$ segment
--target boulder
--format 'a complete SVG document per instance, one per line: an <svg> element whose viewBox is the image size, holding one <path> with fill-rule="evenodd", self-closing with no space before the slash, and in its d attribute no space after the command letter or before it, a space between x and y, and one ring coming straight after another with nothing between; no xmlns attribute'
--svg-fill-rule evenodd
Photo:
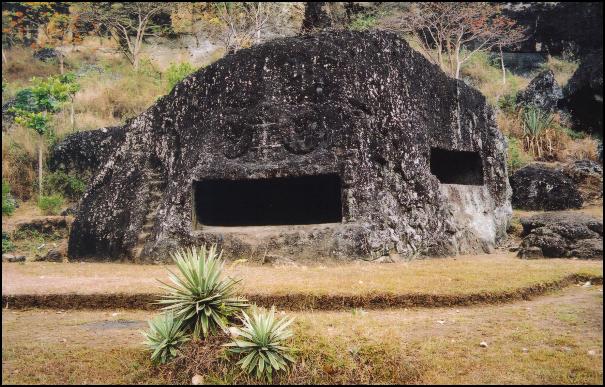
<svg viewBox="0 0 605 387"><path fill-rule="evenodd" d="M43 48L36 50L33 54L33 58L44 62L47 62L51 60L57 59L60 54L54 49L52 48Z"/></svg>
<svg viewBox="0 0 605 387"><path fill-rule="evenodd" d="M514 208L530 210L563 210L573 208L580 208L583 203L582 197L573 180L564 172L559 169L551 167L538 163L533 163L518 170L510 176L510 183L513 191L512 200L512 204Z"/></svg>
<svg viewBox="0 0 605 387"><path fill-rule="evenodd" d="M596 135L602 138L603 134L603 50L596 50L582 59L580 65L567 84L564 90L564 99L561 104L564 107L570 112L572 119L574 129Z"/></svg>
<svg viewBox="0 0 605 387"><path fill-rule="evenodd" d="M2 262L12 262L10 263L17 262L24 262L26 261L26 257L24 255L20 255L10 254L4 253L6 254L2 254Z"/></svg>
<svg viewBox="0 0 605 387"><path fill-rule="evenodd" d="M15 225L14 229L16 234L25 234L31 232L35 232L40 234L60 236L66 236L68 232L69 227L73 221L73 217L57 216L46 216L37 218L19 221Z"/></svg>
<svg viewBox="0 0 605 387"><path fill-rule="evenodd" d="M567 164L563 167L563 171L572 179L577 186L584 202L595 200L603 197L603 169L601 165L591 160L577 160Z"/></svg>
<svg viewBox="0 0 605 387"><path fill-rule="evenodd" d="M544 111L552 112L556 111L560 100L563 98L563 93L561 88L554 77L554 73L549 69L538 74L529 84L524 91L521 92L518 97L518 102L528 105L532 105L537 107Z"/></svg>
<svg viewBox="0 0 605 387"><path fill-rule="evenodd" d="M228 55L188 76L147 110L117 129L123 140L110 144L108 154L85 164L98 166L80 203L69 237L69 260L127 260L146 262L171 259L167 252L181 245L195 245L221 241L227 258L242 258L233 252L266 250L266 254L292 259L320 258L355 259L392 251L406 258L421 255L445 255L490 251L506 234L506 226L512 212L506 166L507 144L483 95L464 83L451 78L408 45L400 36L383 31L328 31L275 39ZM87 143L74 149L89 150Z"/></svg>
<svg viewBox="0 0 605 387"><path fill-rule="evenodd" d="M565 211L563 212L549 212L521 219L524 236L517 255L522 258L538 258L545 257L550 258L573 257L587 259L603 259L603 221L579 212Z"/></svg>

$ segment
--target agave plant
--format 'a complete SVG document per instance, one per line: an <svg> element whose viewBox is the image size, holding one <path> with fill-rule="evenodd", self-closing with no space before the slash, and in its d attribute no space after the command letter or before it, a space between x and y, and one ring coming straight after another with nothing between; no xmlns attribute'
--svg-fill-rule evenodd
<svg viewBox="0 0 605 387"><path fill-rule="evenodd" d="M146 339L145 343L152 351L151 360L155 363L165 364L167 362L178 354L178 346L189 340L189 337L182 328L182 321L174 316L172 312L161 314L148 322L149 327L149 331L143 333Z"/></svg>
<svg viewBox="0 0 605 387"><path fill-rule="evenodd" d="M174 312L175 317L182 319L186 327L192 330L194 338L205 337L215 332L219 328L226 331L228 318L248 306L247 301L236 296L236 287L239 282L229 278L221 279L223 267L222 253L218 253L216 245L212 245L209 249L204 246L199 249L195 247L176 251L172 256L180 273L181 277L169 271L169 275L172 285L162 282L162 288L168 292L156 303L164 305L163 310Z"/></svg>
<svg viewBox="0 0 605 387"><path fill-rule="evenodd" d="M523 116L523 124L525 144L527 150L539 158L542 157L545 148L553 145L548 143L548 136L545 136L546 132L553 122L553 115L548 112L545 112L534 106L529 106L524 109Z"/></svg>
<svg viewBox="0 0 605 387"><path fill-rule="evenodd" d="M250 375L255 374L257 378L265 377L271 382L273 372L287 369L289 363L295 362L292 356L292 349L284 345L284 341L293 335L288 328L294 319L276 319L274 307L268 312L264 312L254 308L251 319L244 311L242 320L244 327L233 329L235 337L232 342L225 344L229 351L244 356L236 363Z"/></svg>

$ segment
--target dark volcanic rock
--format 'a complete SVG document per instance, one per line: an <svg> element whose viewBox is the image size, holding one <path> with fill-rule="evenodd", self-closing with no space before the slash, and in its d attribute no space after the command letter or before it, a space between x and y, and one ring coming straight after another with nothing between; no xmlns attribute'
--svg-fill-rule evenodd
<svg viewBox="0 0 605 387"><path fill-rule="evenodd" d="M603 171L602 166L595 162L590 160L577 160L566 165L563 170L567 175L571 177L574 182L577 186L584 201L589 201L603 197Z"/></svg>
<svg viewBox="0 0 605 387"><path fill-rule="evenodd" d="M577 70L567 84L564 90L564 94L565 98L561 105L570 111L573 121L574 129L580 131L596 134L602 138L603 134L603 49L595 51L583 58Z"/></svg>
<svg viewBox="0 0 605 387"><path fill-rule="evenodd" d="M530 258L549 257L553 258L562 257L572 257L592 259L603 259L603 222L580 212L560 212L544 213L520 220L524 230L524 238L519 249L518 255L523 258Z"/></svg>
<svg viewBox="0 0 605 387"><path fill-rule="evenodd" d="M110 127L89 131L84 131L75 133L68 136L61 142L54 146L49 157L48 164L51 171L61 170L67 172L74 172L84 175L89 175L93 173L102 166L112 152L118 147L125 137L125 133L122 127Z"/></svg>
<svg viewBox="0 0 605 387"><path fill-rule="evenodd" d="M504 236L511 211L506 165L506 142L494 121L493 112L479 92L450 78L412 49L396 35L382 32L339 32L284 38L233 53L186 78L156 104L122 128L124 138L112 150L85 192L70 233L69 259L128 259L148 261L169 259L166 252L183 244L219 243L227 253L252 258L268 255L317 259L329 256L345 259L398 253L403 256L488 251Z"/></svg>
<svg viewBox="0 0 605 387"><path fill-rule="evenodd" d="M562 210L572 208L579 208L583 203L582 198L573 180L566 174L560 170L536 163L537 164L531 164L518 170L510 176L510 183L513 191L512 200L513 207L521 209L534 210Z"/></svg>
<svg viewBox="0 0 605 387"><path fill-rule="evenodd" d="M542 110L552 112L556 110L560 100L563 98L563 93L554 76L553 70L546 70L537 75L529 84L525 90L519 94L518 99L519 102L529 105L534 105Z"/></svg>
<svg viewBox="0 0 605 387"><path fill-rule="evenodd" d="M42 48L38 50L37 50L33 53L33 57L38 60L46 62L58 58L59 54L58 53L55 49L49 48Z"/></svg>

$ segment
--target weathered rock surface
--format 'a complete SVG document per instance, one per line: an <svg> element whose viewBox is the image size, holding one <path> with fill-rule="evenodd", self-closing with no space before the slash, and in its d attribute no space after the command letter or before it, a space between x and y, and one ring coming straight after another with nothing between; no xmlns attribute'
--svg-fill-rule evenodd
<svg viewBox="0 0 605 387"><path fill-rule="evenodd" d="M567 211L563 212L552 212L535 215L531 217L521 219L524 231L524 238L519 249L518 256L522 258L537 258L546 257L550 258L571 257L590 259L603 259L603 222L599 220L582 213Z"/></svg>
<svg viewBox="0 0 605 387"><path fill-rule="evenodd" d="M78 132L67 136L63 141L54 146L50 153L48 164L51 171L61 170L67 172L75 172L85 177L92 174L101 167L108 158L110 154L116 150L125 138L125 133L121 127L109 127L95 130Z"/></svg>
<svg viewBox="0 0 605 387"><path fill-rule="evenodd" d="M233 53L186 78L150 109L121 127L123 139L115 142L84 195L71 230L69 242L69 259L129 259L146 262L169 259L166 252L179 245L218 242L227 253L255 251L290 258L304 255L315 258L334 257L343 259L399 253L403 256L488 251L506 234L506 225L511 214L510 193L506 168L506 143L494 121L493 112L479 92L448 77L395 35L382 32L338 32L279 39ZM339 221L318 226L314 224L267 226L262 233L251 232L250 228L203 224L196 199L204 203L197 186L208 181L269 182L284 183L284 178L335 176L339 185ZM232 203L259 197L246 192L226 191L227 195L237 194ZM303 194L298 201L287 203L295 207L308 200Z"/></svg>
<svg viewBox="0 0 605 387"><path fill-rule="evenodd" d="M2 262L12 262L10 263L17 262L24 262L26 261L26 257L23 255L19 255L4 253L6 254L2 254Z"/></svg>
<svg viewBox="0 0 605 387"><path fill-rule="evenodd" d="M564 90L564 94L565 98L562 104L571 114L575 130L596 134L602 138L603 134L603 52L602 45L600 50L596 50L582 59L580 65L572 77L568 82Z"/></svg>
<svg viewBox="0 0 605 387"><path fill-rule="evenodd" d="M567 164L563 167L563 171L572 179L578 188L584 202L591 201L603 197L603 171L602 166L595 162L590 160L578 160Z"/></svg>
<svg viewBox="0 0 605 387"><path fill-rule="evenodd" d="M46 217L41 217L17 222L14 227L15 233L21 233L34 232L47 235L67 235L69 227L73 219L72 217L58 216L48 216Z"/></svg>
<svg viewBox="0 0 605 387"><path fill-rule="evenodd" d="M510 183L513 191L512 200L513 207L521 209L534 210L561 210L581 207L583 203L583 199L574 182L566 173L556 168L551 167L538 163L534 163L519 169L510 176Z"/></svg>
<svg viewBox="0 0 605 387"><path fill-rule="evenodd" d="M56 59L58 58L59 54L55 49L49 48L43 48L36 50L33 54L33 58L45 62Z"/></svg>
<svg viewBox="0 0 605 387"><path fill-rule="evenodd" d="M561 88L554 77L554 74L551 69L540 72L518 96L518 101L523 104L536 106L542 110L552 112L556 111L560 100L563 98L563 93Z"/></svg>
<svg viewBox="0 0 605 387"><path fill-rule="evenodd" d="M57 247L51 249L43 256L37 255L34 260L36 261L57 262L63 262L67 260L67 242L64 240L59 243Z"/></svg>

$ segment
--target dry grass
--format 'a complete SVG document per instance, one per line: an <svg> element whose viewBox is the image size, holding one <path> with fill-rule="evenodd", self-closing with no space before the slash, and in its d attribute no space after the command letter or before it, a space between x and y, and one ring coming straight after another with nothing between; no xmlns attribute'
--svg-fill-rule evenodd
<svg viewBox="0 0 605 387"><path fill-rule="evenodd" d="M33 58L33 54L34 50L30 48L15 47L4 51L8 60L7 64L2 63L2 73L3 81L11 82L11 91L18 87L22 87L33 77L46 77L59 73L59 66L57 63L40 61Z"/></svg>
<svg viewBox="0 0 605 387"><path fill-rule="evenodd" d="M512 291L530 285L558 280L572 274L602 276L603 266L602 261L587 261L563 259L523 260L516 258L512 252L488 255L437 259L418 260L407 263L386 264L356 263L338 263L327 265L275 267L245 264L229 265L226 269L227 275L242 279L242 291L247 294L270 295L286 295L291 294L314 295L414 294L457 295ZM110 263L61 263L30 262L23 264L2 263L2 294L47 294L76 293L80 294L117 293L156 293L158 289L156 279L167 280L167 268L174 269L174 267Z"/></svg>
<svg viewBox="0 0 605 387"><path fill-rule="evenodd" d="M291 373L274 380L281 383L395 383L440 384L603 384L602 317L603 310L602 287L574 288L537 300L504 305L459 308L405 309L383 311L301 312L288 314L295 317L293 346L298 350L298 360ZM153 313L140 311L72 311L60 313L48 310L18 311L2 310L3 383L190 383L196 360L215 356L198 347L198 354L175 372L169 373L170 367L159 370L152 367L141 343L142 339L138 332ZM253 382L233 367L207 367L203 376L205 383L236 383ZM487 348L479 347L481 340L489 343Z"/></svg>
<svg viewBox="0 0 605 387"><path fill-rule="evenodd" d="M577 69L579 65L579 63L575 61L566 60L558 57L554 57L549 55L547 61L544 65L544 68L552 70L555 76L557 83L562 87L564 87Z"/></svg>

